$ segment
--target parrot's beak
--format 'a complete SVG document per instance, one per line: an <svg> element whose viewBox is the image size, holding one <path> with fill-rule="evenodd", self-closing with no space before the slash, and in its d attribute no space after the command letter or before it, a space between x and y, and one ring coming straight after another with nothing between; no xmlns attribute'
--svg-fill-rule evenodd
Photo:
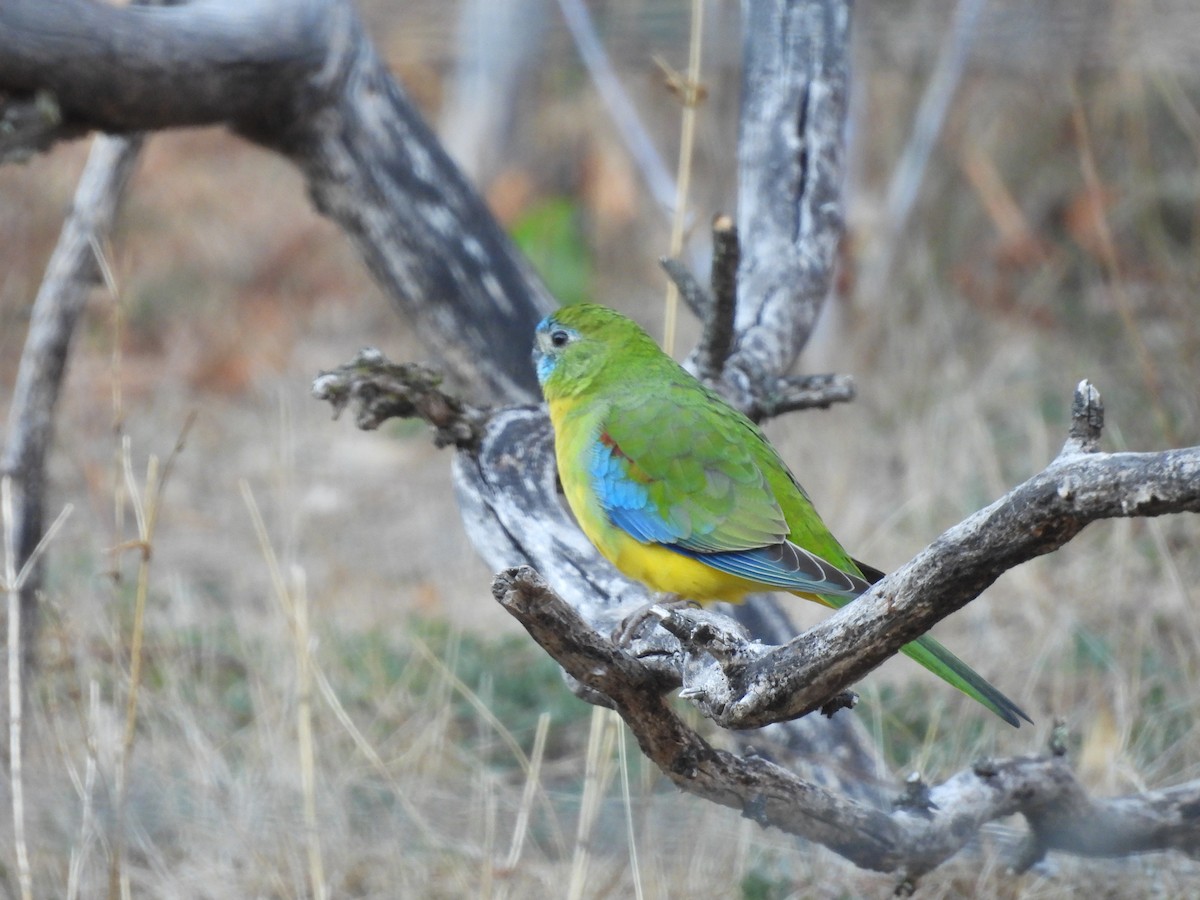
<svg viewBox="0 0 1200 900"><path fill-rule="evenodd" d="M541 327L539 327L535 334L535 339L533 349L533 357L535 362L550 352L552 348L550 340L549 332Z"/></svg>

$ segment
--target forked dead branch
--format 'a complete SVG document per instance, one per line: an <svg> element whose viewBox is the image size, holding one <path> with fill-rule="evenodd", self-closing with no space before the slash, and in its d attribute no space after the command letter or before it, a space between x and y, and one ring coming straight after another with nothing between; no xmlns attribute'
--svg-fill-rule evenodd
<svg viewBox="0 0 1200 900"><path fill-rule="evenodd" d="M493 595L564 669L581 697L617 710L645 752L678 787L767 824L823 844L861 866L900 874L905 887L974 840L985 823L1018 813L1026 817L1030 831L1012 867L1023 871L1051 850L1105 857L1169 849L1200 856L1200 781L1161 791L1104 799L1091 797L1074 776L1060 737L1045 755L981 762L938 785L923 789L919 805L900 798L890 810L815 783L749 751L741 755L715 748L679 718L664 698L675 687L706 716L728 729L756 728L854 704L846 689L912 639L976 597L1004 571L1062 546L1091 522L1102 519L1200 511L1200 447L1152 453L1099 453L1103 411L1099 393L1085 380L1076 389L1069 432L1062 451L1044 470L946 532L858 600L786 644L771 646L750 639L741 624L712 610L661 610L664 628L650 628L624 646L609 636L615 623L642 602L635 591L613 592L612 576L600 569L564 571L564 536L554 524L563 513L553 487L553 462L548 450L480 451L516 417L526 438L549 440L548 425L538 432L529 423L545 416L534 408L469 413L461 433L486 419L482 444L472 437L459 444L458 470L479 473L491 486L524 484L520 510L492 513L523 519L524 529L507 533L523 557L548 568L572 587L559 596L532 565L506 569L493 582ZM361 386L372 378L362 355L343 371L321 374L313 389L325 398L354 395L376 409L396 371L383 362L383 380L370 391ZM597 591L609 591L609 605L592 603ZM439 419L430 423L442 435L448 424Z"/></svg>

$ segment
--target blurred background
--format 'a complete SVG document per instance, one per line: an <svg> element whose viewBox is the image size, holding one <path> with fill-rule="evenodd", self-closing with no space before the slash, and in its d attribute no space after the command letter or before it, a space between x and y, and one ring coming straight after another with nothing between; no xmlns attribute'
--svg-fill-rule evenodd
<svg viewBox="0 0 1200 900"><path fill-rule="evenodd" d="M216 129L155 135L148 141L109 250L117 291L96 290L75 341L59 412L50 515L69 502L75 509L50 551L38 674L30 689L30 844L35 882L47 897L104 885L129 672L136 555L118 548L135 536L121 459L123 435L139 480L151 455L166 458L191 414L196 416L163 495L151 569L139 727L131 763L127 869L135 896L308 896L296 714L301 699L291 638L242 490L253 493L290 594L308 597L313 661L340 708L321 693L313 707L319 839L332 896L563 896L574 878L587 896L764 898L885 895L893 882L676 792L639 761L635 745L563 688L556 669L489 597L490 575L467 542L450 490L449 459L415 423L363 434L308 396L312 377L372 344L396 360L430 361L336 228L312 211L300 176L282 160ZM1105 450L1151 450L1200 443L1200 10L1186 0L906 1L856 6L843 258L839 283L799 367L854 375L860 398L830 411L797 414L766 426L832 528L855 555L887 570L1048 463L1064 441L1074 385L1089 377L1106 401ZM591 298L629 312L659 335L670 219L661 198L675 181L681 106L669 82L687 63L691 4L682 0L609 0L585 5L596 42L567 26L568 0L359 3L382 55L563 302ZM1015 732L905 661L891 662L864 682L859 715L883 748L889 777L916 769L937 781L981 756L1042 751L1056 717L1066 720L1082 780L1103 795L1163 787L1200 777L1199 524L1180 517L1095 524L1060 552L1016 569L936 632L1038 722ZM84 140L0 171L0 413L6 413L32 302L88 149ZM707 0L699 114L685 259L704 274L710 216L734 209L741 30L737 3ZM1056 858L1022 877L1005 874L999 849L961 857L923 882L923 896L1187 896L1200 870L1175 856L1099 863ZM607 58L647 140L631 150L628 119L615 119L584 59L598 49ZM11 823L0 823L0 881L12 890ZM1013 831L1001 823L988 831L1001 848ZM797 609L798 628L820 614ZM680 348L699 330L686 322Z"/></svg>

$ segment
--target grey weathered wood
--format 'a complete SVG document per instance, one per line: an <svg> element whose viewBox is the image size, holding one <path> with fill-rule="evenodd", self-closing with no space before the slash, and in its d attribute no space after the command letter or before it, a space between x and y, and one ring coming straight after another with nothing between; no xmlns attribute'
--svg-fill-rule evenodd
<svg viewBox="0 0 1200 900"><path fill-rule="evenodd" d="M848 77L849 3L842 0L744 0L743 104L739 142L737 229L743 251L738 275L737 348L725 371L726 386L741 409L752 411L773 380L787 373L810 335L832 283L843 226L841 204Z"/></svg>
<svg viewBox="0 0 1200 900"><path fill-rule="evenodd" d="M279 146L306 174L316 207L339 223L358 248L374 276L442 358L488 387L486 400L527 401L536 396L536 384L529 359L534 325L557 305L492 216L475 189L463 178L360 30L353 33L352 52L337 83L337 101L292 123Z"/></svg>
<svg viewBox="0 0 1200 900"><path fill-rule="evenodd" d="M1200 512L1200 447L1154 453L1099 453L1096 448L1104 415L1099 395L1087 381L1077 387L1069 438L1061 454L1043 471L954 528L864 596L784 647L769 648L748 640L741 628L711 612L670 611L668 624L678 646L654 634L623 648L596 633L530 569L508 570L493 585L497 597L568 672L606 699L626 720L645 753L682 788L767 823L823 844L864 867L902 873L909 882L963 848L985 822L1016 813L1025 815L1031 830L1017 867L1028 867L1050 849L1103 857L1169 849L1200 854L1200 781L1168 790L1112 799L1091 798L1077 781L1058 748L1053 755L983 763L929 790L922 804L904 803L892 811L877 810L807 783L784 768L713 749L659 701L654 690L664 684L682 684L683 694L709 717L729 727L749 727L816 710L836 692L978 594L1007 568L1062 546L1090 522L1105 518Z"/></svg>
<svg viewBox="0 0 1200 900"><path fill-rule="evenodd" d="M609 635L631 614L647 607L652 599L644 587L626 578L601 556L577 528L558 494L552 430L542 407L512 407L484 412L445 397L421 367L392 365L376 351L363 351L353 362L318 376L313 385L314 396L332 403L337 413L352 404L359 427L375 428L392 415L419 416L433 426L437 442L455 444L454 483L464 525L477 551L495 569L535 565L594 631ZM878 801L878 760L858 718L842 716L831 720L812 718L775 724L740 738L741 743L783 761L807 779L853 799ZM766 596L735 610L756 637L771 641L786 640L795 631L778 604ZM636 643L642 653L664 655L684 666L687 659L675 638L661 629ZM660 692L682 685L681 672L662 660L658 666ZM576 691L594 703L598 698L583 691Z"/></svg>

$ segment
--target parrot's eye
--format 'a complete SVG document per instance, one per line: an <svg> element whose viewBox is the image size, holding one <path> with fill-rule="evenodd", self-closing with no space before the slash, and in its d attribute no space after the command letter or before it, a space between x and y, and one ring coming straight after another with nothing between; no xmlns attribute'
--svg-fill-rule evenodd
<svg viewBox="0 0 1200 900"><path fill-rule="evenodd" d="M566 330L560 329L556 329L550 333L550 340L553 346L560 348L566 346L570 339L570 335Z"/></svg>

